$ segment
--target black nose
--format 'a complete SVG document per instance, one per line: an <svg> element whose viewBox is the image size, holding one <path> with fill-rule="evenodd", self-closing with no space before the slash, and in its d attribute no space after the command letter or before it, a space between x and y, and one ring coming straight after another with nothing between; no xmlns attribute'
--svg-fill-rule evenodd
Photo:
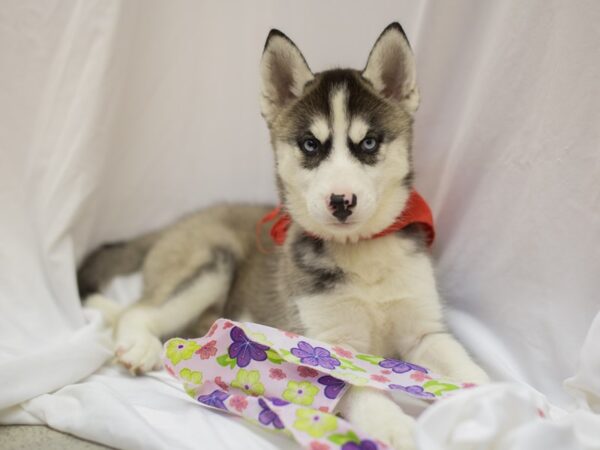
<svg viewBox="0 0 600 450"><path fill-rule="evenodd" d="M357 197L355 194L351 194L351 201L348 194L331 194L330 199L329 205L332 210L332 214L341 222L345 222L348 217L352 214L352 210L357 204Z"/></svg>

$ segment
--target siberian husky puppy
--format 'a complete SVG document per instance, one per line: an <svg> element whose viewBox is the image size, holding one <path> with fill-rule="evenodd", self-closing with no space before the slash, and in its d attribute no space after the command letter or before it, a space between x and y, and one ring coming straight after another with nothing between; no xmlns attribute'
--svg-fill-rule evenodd
<svg viewBox="0 0 600 450"><path fill-rule="evenodd" d="M397 22L384 29L371 51L364 70L336 69L313 74L295 43L275 29L267 37L261 64L262 86L262 112L269 128L276 162L275 170L282 211L290 217L282 246L270 245L268 253L259 251L255 226L268 211L270 207L221 205L191 215L166 228L126 242L103 246L86 258L77 275L82 296L100 291L114 276L142 269L144 285L140 301L122 311L99 294L88 297L89 303L114 316L117 359L134 373L143 373L161 365L161 337L180 334L199 321L205 325L220 316L265 324L366 353L405 359L457 380L484 382L487 377L445 327L430 256L426 253L425 236L414 226L380 236L404 210L413 187L411 152L413 117L419 103L414 59L404 31ZM352 387L339 403L339 413L366 432L400 449L413 448L412 420L387 394L365 387ZM270 242L266 232L258 240Z"/></svg>

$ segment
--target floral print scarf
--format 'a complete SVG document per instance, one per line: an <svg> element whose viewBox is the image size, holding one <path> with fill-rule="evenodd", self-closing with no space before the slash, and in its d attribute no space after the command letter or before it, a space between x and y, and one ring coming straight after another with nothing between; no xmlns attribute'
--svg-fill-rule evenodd
<svg viewBox="0 0 600 450"><path fill-rule="evenodd" d="M165 343L164 363L167 371L182 383L186 393L203 405L243 417L263 427L287 433L308 450L371 450L388 448L385 444L366 435L353 425L331 413L350 385L369 386L383 390L397 390L411 396L430 401L450 395L474 384L450 382L433 374L426 368L400 360L356 353L342 347L330 345L292 333L253 323L239 323L219 318L205 337L194 339L173 338Z"/></svg>

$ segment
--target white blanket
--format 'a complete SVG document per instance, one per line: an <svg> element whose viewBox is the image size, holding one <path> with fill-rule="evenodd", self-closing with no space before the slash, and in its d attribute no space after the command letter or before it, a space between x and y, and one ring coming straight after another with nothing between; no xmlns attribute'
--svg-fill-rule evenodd
<svg viewBox="0 0 600 450"><path fill-rule="evenodd" d="M417 434L421 449L500 449L505 450L600 449L600 323L598 295L600 288L600 124L600 3L593 1L530 0L478 1L304 1L206 2L27 0L4 3L0 20L0 423L46 423L57 429L123 449L247 449L292 448L288 440L192 403L162 372L135 379L116 367L101 367L111 356L110 340L94 311L82 311L74 279L75 262L100 242L129 237L167 223L183 213L220 200L275 201L269 140L258 107L258 62L268 28L279 27L299 44L314 71L337 64L361 67L375 38L388 22L401 20L416 52L423 105L417 117L414 153L418 188L432 204L439 237L434 248L442 294L447 302L451 329L499 383L461 395L429 408L419 419ZM548 401L552 406L546 418L539 418L538 407ZM135 290L125 282L114 289Z"/></svg>

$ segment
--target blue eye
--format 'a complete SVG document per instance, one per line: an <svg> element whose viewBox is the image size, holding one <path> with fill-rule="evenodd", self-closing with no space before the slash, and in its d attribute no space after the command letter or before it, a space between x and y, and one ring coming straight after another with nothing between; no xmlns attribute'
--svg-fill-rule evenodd
<svg viewBox="0 0 600 450"><path fill-rule="evenodd" d="M305 153L310 154L316 153L319 149L320 145L320 143L317 139L313 138L307 138L300 142L301 149L305 152Z"/></svg>
<svg viewBox="0 0 600 450"><path fill-rule="evenodd" d="M373 152L378 149L379 143L376 138L368 137L364 139L363 139L360 144L361 149L366 152Z"/></svg>

